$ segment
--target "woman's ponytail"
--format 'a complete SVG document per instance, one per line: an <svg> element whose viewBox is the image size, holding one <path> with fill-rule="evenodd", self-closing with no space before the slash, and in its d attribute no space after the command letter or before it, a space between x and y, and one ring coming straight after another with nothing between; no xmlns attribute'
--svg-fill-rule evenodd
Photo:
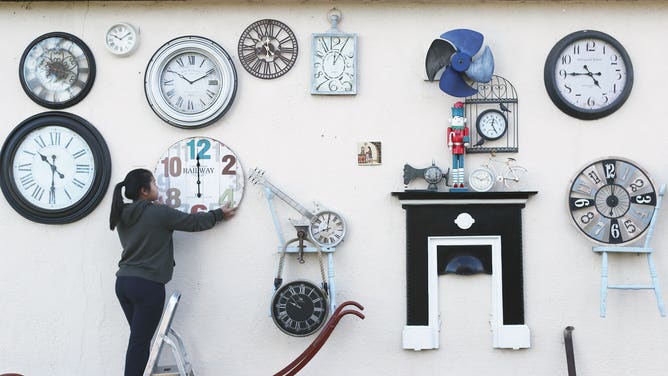
<svg viewBox="0 0 668 376"><path fill-rule="evenodd" d="M151 172L145 169L134 169L127 174L124 180L116 185L114 189L110 217L110 229L114 230L119 223L124 203L122 192L122 188L125 187L125 197L132 200L136 200L140 198L141 190L150 191L153 178L153 176Z"/></svg>
<svg viewBox="0 0 668 376"><path fill-rule="evenodd" d="M119 222L124 203L121 191L124 185L125 185L125 181L116 184L113 193L113 195L110 216L110 229L113 231L118 223Z"/></svg>

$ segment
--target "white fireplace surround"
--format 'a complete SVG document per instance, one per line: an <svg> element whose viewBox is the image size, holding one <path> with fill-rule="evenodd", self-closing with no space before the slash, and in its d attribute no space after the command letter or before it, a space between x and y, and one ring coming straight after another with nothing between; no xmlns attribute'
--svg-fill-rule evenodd
<svg viewBox="0 0 668 376"><path fill-rule="evenodd" d="M491 324L493 335L493 348L508 348L517 349L530 347L530 331L527 325L503 325L503 316L502 271L501 248L501 236L495 235L491 236L428 236L428 326L421 325L417 326L409 325L405 326L403 332L403 348L416 350L439 349L440 322L437 259L437 247L442 246L467 246L490 245L492 252L492 282L491 297L492 301Z"/></svg>

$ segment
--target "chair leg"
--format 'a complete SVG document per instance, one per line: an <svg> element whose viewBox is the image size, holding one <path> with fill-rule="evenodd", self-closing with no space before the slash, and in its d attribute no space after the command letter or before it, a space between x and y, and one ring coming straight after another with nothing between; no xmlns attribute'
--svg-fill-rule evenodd
<svg viewBox="0 0 668 376"><path fill-rule="evenodd" d="M666 310L661 294L658 278L653 260L653 257L651 253L648 253L647 256L648 264L651 278L657 302L657 305L661 316L666 317Z"/></svg>
<svg viewBox="0 0 668 376"><path fill-rule="evenodd" d="M608 256L607 252L602 252L601 278L601 289L600 293L601 297L600 304L600 316L605 319L606 315L607 294L608 284Z"/></svg>

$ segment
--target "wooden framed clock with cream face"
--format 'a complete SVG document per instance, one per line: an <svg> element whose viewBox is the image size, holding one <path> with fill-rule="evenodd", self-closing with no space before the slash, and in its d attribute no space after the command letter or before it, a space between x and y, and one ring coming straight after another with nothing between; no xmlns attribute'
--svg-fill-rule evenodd
<svg viewBox="0 0 668 376"><path fill-rule="evenodd" d="M238 157L228 146L217 140L207 137L191 137L179 141L170 146L160 157L156 165L154 174L159 192L158 201L162 202L171 207L187 213L212 210L228 204L235 208L239 206L244 194L245 182L244 172Z"/></svg>
<svg viewBox="0 0 668 376"><path fill-rule="evenodd" d="M312 34L312 61L311 94L318 95L355 95L357 90L357 34L351 33L343 33L336 28L341 18L341 12L334 8L327 14L332 26L328 32Z"/></svg>
<svg viewBox="0 0 668 376"><path fill-rule="evenodd" d="M149 61L145 75L145 92L148 103L159 117L171 125L182 128L200 128L211 124L222 117L234 102L237 86L237 76L235 67L229 55L220 45L209 39L198 36L185 36L171 40L158 49Z"/></svg>

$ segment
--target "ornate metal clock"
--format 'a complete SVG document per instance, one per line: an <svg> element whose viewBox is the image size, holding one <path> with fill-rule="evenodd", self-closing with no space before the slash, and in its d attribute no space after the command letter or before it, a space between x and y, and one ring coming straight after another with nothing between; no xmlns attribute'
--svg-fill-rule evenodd
<svg viewBox="0 0 668 376"><path fill-rule="evenodd" d="M217 140L206 137L193 137L181 140L170 146L159 159L155 169L155 175L159 191L159 201L163 202L169 206L187 213L212 210L229 203L234 207L238 207L242 199L245 185L244 172L237 156L229 147Z"/></svg>
<svg viewBox="0 0 668 376"><path fill-rule="evenodd" d="M327 16L332 26L328 32L313 34L312 39L312 61L311 94L335 95L340 94L356 95L357 83L357 34L350 34L339 31L337 26L341 18L341 12L335 8L328 12Z"/></svg>
<svg viewBox="0 0 668 376"><path fill-rule="evenodd" d="M149 61L145 75L145 92L148 103L159 117L171 125L182 128L199 128L209 125L223 116L233 103L237 86L237 74L231 58L221 46L209 39L197 36L185 36L171 40L158 49Z"/></svg>
<svg viewBox="0 0 668 376"><path fill-rule="evenodd" d="M109 183L111 171L111 161L109 151L104 139L94 126L81 117L69 113L52 111L35 115L23 121L9 134L0 153L1 178L0 185L7 200L16 211L26 218L39 223L54 224L70 223L80 219L90 213L103 198Z"/></svg>
<svg viewBox="0 0 668 376"><path fill-rule="evenodd" d="M613 37L600 31L588 30L582 30L568 35L555 44L547 58L544 70L544 80L547 91L551 99L557 107L567 114L580 119L589 120L598 119L611 114L620 108L629 97L633 84L633 69L630 57L622 45Z"/></svg>
<svg viewBox="0 0 668 376"><path fill-rule="evenodd" d="M242 66L253 76L264 79L272 79L282 76L292 68L296 61L298 53L298 44L295 35L287 25L279 21L271 19L262 19L251 24L241 34L238 45L238 55Z"/></svg>
<svg viewBox="0 0 668 376"><path fill-rule="evenodd" d="M22 55L19 66L19 79L24 90L31 99L40 105L48 108L59 109L69 107L79 102L88 94L92 87L95 79L96 69L95 61L92 52L82 40L71 34L62 32L52 32L40 36L30 43Z"/></svg>
<svg viewBox="0 0 668 376"><path fill-rule="evenodd" d="M632 242L642 235L649 225L657 202L657 196L654 185L648 175L635 163L627 159L616 157L608 157L589 164L578 173L571 184L568 201L570 214L575 225L589 238L597 243L610 244L622 244Z"/></svg>

